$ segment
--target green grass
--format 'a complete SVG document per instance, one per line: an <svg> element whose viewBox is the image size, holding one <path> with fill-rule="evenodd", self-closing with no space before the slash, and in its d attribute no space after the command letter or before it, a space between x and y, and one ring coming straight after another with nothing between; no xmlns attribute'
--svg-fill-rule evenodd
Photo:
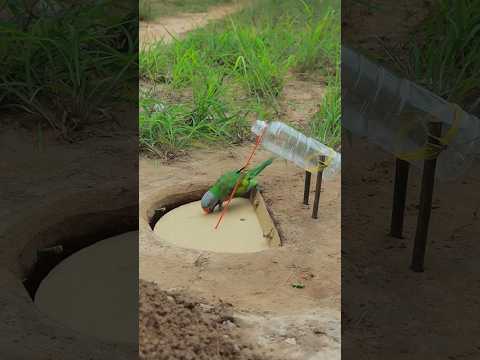
<svg viewBox="0 0 480 360"><path fill-rule="evenodd" d="M405 66L399 66L407 76L422 84L440 96L450 101L469 106L471 111L478 109L480 104L477 100L480 94L480 2L475 0L458 1L454 0L437 0L433 7L432 13L421 27L412 40L413 45L410 50L410 62Z"/></svg>
<svg viewBox="0 0 480 360"><path fill-rule="evenodd" d="M476 113L480 111L480 2L476 0L435 0L428 6L429 11L424 21L410 30L410 37L404 42L407 46L400 46L396 43L391 45L382 42L385 52L376 52L364 49L373 59L390 67L400 75L425 87L448 101L457 103L470 112ZM355 0L354 2L367 6L378 3L373 0Z"/></svg>
<svg viewBox="0 0 480 360"><path fill-rule="evenodd" d="M190 33L184 38L169 44L160 43L144 49L140 53L140 75L146 81L159 84L173 92L181 92L190 88L193 95L188 99L179 101L168 96L158 100L168 105L163 115L143 113L140 140L143 148L151 150L153 146L168 151L187 148L193 144L217 142L233 143L249 137L248 125L253 118L272 119L280 110L278 100L288 76L292 73L324 78L328 87L328 99L323 101L319 114L311 120L310 133L326 143L338 142L339 126L339 103L336 91L339 87L340 31L340 18L338 2L315 0L306 1L296 0L275 1L267 0L257 2L234 16ZM167 135L173 132L169 129L173 120L169 112L175 113L176 138ZM193 112L196 120L191 122Z"/></svg>
<svg viewBox="0 0 480 360"><path fill-rule="evenodd" d="M140 142L143 148L160 155L168 157L176 154L180 150L193 145L200 146L207 143L222 141L230 143L237 143L244 138L246 130L245 117L238 114L230 114L221 96L222 86L214 76L203 81L198 77L192 101L188 103L161 103L153 96L147 93L140 97Z"/></svg>
<svg viewBox="0 0 480 360"><path fill-rule="evenodd" d="M107 2L95 5L83 5L60 8L40 8L36 10L39 16L31 19L21 9L11 5L6 8L10 20L0 20L0 55L2 66L0 77L0 108L11 108L35 114L47 122L65 137L88 121L109 111L111 105L125 99L117 96L125 90L126 95L130 89L122 89L132 83L136 76L135 71L137 41L135 19L132 13L126 13L118 3L119 14L110 14L111 7ZM20 4L13 1L6 4Z"/></svg>
<svg viewBox="0 0 480 360"><path fill-rule="evenodd" d="M316 138L326 145L338 150L341 143L341 129L340 125L341 117L341 83L339 73L329 79L326 92L319 107L319 111L315 114L310 123L310 132L311 136Z"/></svg>
<svg viewBox="0 0 480 360"><path fill-rule="evenodd" d="M372 58L385 64L401 75L425 87L445 99L459 104L464 107L467 111L476 112L480 111L480 2L476 0L435 0L428 6L429 10L425 20L410 31L410 38L405 41L406 46L400 46L396 43L391 45L381 42L386 51L378 54L368 49L364 49ZM378 1L372 0L351 0L368 7L377 5Z"/></svg>
<svg viewBox="0 0 480 360"><path fill-rule="evenodd" d="M145 21L151 21L159 18L163 16L170 16L178 13L191 12L191 13L198 12L203 12L212 6L224 3L231 3L236 0L193 0L195 1L187 0L139 0L139 12L140 20Z"/></svg>
<svg viewBox="0 0 480 360"><path fill-rule="evenodd" d="M154 13L152 5L152 0L139 0L139 20L144 21L150 21L154 19Z"/></svg>

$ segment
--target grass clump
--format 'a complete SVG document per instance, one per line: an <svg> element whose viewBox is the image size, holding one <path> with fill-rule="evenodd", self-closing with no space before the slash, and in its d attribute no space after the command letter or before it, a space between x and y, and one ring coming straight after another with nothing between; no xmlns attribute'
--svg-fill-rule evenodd
<svg viewBox="0 0 480 360"><path fill-rule="evenodd" d="M465 105L470 104L470 112L480 107L480 100L476 101L480 93L480 2L473 0L458 1L452 0L437 0L432 8L432 13L426 20L421 28L422 35L413 40L413 45L410 52L410 61L407 67L401 68L408 77L414 79L440 96L450 101Z"/></svg>
<svg viewBox="0 0 480 360"><path fill-rule="evenodd" d="M311 136L316 138L326 145L338 150L341 143L341 86L339 74L329 79L325 94L319 106L319 110L313 117L310 123L310 132Z"/></svg>
<svg viewBox="0 0 480 360"><path fill-rule="evenodd" d="M63 7L59 4L48 6L50 2L35 10L35 17L31 17L19 10L17 2L8 2L9 6L5 8L8 20L0 20L0 55L3 67L0 77L0 106L17 109L38 115L66 137L72 131L83 125L86 121L107 111L111 104L125 99L119 97L123 87L133 83L137 50L135 18L132 13L120 10L118 14L109 14L110 5L106 3L94 3Z"/></svg>
<svg viewBox="0 0 480 360"><path fill-rule="evenodd" d="M245 113L230 114L228 111L227 102L221 97L222 85L214 76L207 79L196 78L195 83L195 89L191 100L179 104L166 102L162 103L153 96L147 95L141 96L140 105L140 144L141 148L166 157L172 157L180 150L212 143L238 143L246 136L246 120Z"/></svg>
<svg viewBox="0 0 480 360"><path fill-rule="evenodd" d="M301 40L296 57L296 64L297 70L301 72L312 71L320 71L324 74L329 75L336 72L339 62L341 51L341 24L338 20L336 11L333 9L329 9L326 15L317 20L314 15L310 7L306 6L306 12L308 16L305 35Z"/></svg>
<svg viewBox="0 0 480 360"><path fill-rule="evenodd" d="M257 32L254 27L239 28L232 20L232 30L233 39L232 43L235 47L235 54L236 60L233 68L227 70L231 70L237 75L237 79L242 82L250 94L260 98L265 98L274 101L276 97L280 94L284 83L284 78L288 69L290 59L275 58L271 53L271 47L268 42L269 38L257 36Z"/></svg>

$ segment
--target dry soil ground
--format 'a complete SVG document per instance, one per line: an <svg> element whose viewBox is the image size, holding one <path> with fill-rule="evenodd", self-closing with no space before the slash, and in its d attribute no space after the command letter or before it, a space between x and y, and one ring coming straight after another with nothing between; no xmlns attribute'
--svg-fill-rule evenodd
<svg viewBox="0 0 480 360"><path fill-rule="evenodd" d="M275 359L340 359L340 176L325 181L320 204L320 217L317 221L311 218L311 208L302 205L304 174L302 170L281 160L276 160L261 176L263 194L283 239L283 247L252 254L222 254L187 250L171 247L154 235L144 219L140 229L140 278L157 283L162 290L174 289L198 298L210 304L216 304L221 301L232 305L233 318L236 324L237 342L247 344ZM245 161L253 145L249 143L241 146L192 151L186 156L167 162L142 156L140 160L140 202L188 191L196 187L213 183L223 172L240 167ZM284 118L297 122L301 126L315 111L323 94L322 83L293 78L287 83L281 103ZM260 162L271 155L260 149L253 162ZM181 30L186 17L179 17L174 22ZM297 289L290 286L297 281L305 284L305 288Z"/></svg>
<svg viewBox="0 0 480 360"><path fill-rule="evenodd" d="M145 339L140 348L140 359L172 359L199 360L222 359L260 360L265 359L267 355L252 350L250 346L243 344L236 331L237 327L234 322L229 305L221 304L214 306L203 303L184 294L176 294L163 291L154 283L140 280L139 324L140 336Z"/></svg>
<svg viewBox="0 0 480 360"><path fill-rule="evenodd" d="M343 151L344 166L349 169L343 176L342 197L347 201L342 209L342 296L342 337L345 341L342 353L349 358L370 359L478 359L480 354L479 342L471 341L480 334L479 317L479 298L480 290L478 258L480 252L477 243L480 230L478 187L480 183L479 164L463 179L455 183L436 183L424 273L414 273L409 270L418 211L420 171L412 170L409 182L407 206L403 240L388 237L392 197L393 157L376 147L354 138L352 147L344 146ZM363 157L363 162L356 161Z"/></svg>
<svg viewBox="0 0 480 360"><path fill-rule="evenodd" d="M375 60L376 59L390 66L396 65L393 57L404 64L409 55L405 50L409 44L410 36L410 32L417 27L425 18L428 14L428 9L431 2L427 1L404 0L402 1L380 0L371 3L379 7L370 9L356 1L352 0L342 1L342 42L356 49L368 54Z"/></svg>
<svg viewBox="0 0 480 360"><path fill-rule="evenodd" d="M154 21L144 22L140 22L140 41L142 47L162 40L167 42L199 27L205 26L208 22L221 19L229 15L234 13L240 9L245 1L241 2L237 1L233 3L215 6L211 8L206 12L202 13L185 13L168 17L163 17Z"/></svg>

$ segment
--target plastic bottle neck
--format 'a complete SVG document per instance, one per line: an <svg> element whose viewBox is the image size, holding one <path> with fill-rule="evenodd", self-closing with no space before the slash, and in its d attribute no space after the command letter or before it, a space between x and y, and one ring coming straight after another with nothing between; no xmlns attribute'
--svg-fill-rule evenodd
<svg viewBox="0 0 480 360"><path fill-rule="evenodd" d="M258 136L259 136L268 125L265 121L257 120L253 125L251 129L252 132Z"/></svg>

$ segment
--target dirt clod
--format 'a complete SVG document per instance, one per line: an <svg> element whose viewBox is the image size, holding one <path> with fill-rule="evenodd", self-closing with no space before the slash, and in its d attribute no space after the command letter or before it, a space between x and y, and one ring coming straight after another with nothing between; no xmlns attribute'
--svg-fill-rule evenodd
<svg viewBox="0 0 480 360"><path fill-rule="evenodd" d="M217 359L228 360L262 360L267 358L254 352L251 346L242 342L238 334L232 331L232 326L225 325L226 321L232 323L233 318L229 307L224 304L215 306L203 304L186 295L177 293L170 294L162 290L154 283L140 280L139 291L140 295L139 314L140 359L171 360L213 360Z"/></svg>

